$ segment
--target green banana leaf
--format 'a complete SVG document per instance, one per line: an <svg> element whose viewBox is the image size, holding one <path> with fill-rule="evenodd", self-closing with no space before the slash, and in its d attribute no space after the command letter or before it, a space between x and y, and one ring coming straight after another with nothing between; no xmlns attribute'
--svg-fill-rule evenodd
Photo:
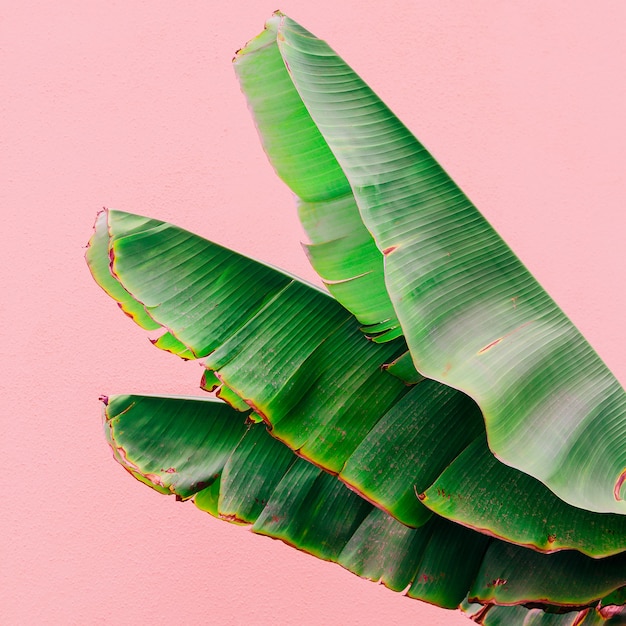
<svg viewBox="0 0 626 626"><path fill-rule="evenodd" d="M539 479L567 503L590 511L626 513L626 393L590 346L441 167L361 79L326 44L278 11L267 23L264 32L238 52L234 65L272 165L300 199L300 216L311 241L306 250L331 292L363 322L366 331L380 341L404 334L417 371L466 393L478 403L484 416L490 448L501 461Z"/></svg>
<svg viewBox="0 0 626 626"><path fill-rule="evenodd" d="M623 515L590 513L561 502L537 480L498 463L486 448L483 422L477 407L468 396L430 379L409 387L380 366L405 353L403 339L377 344L364 340L351 315L324 292L169 224L116 211L100 213L86 257L97 282L124 307L140 308L180 346L179 354L203 357L208 371L203 384L206 389L222 384L217 393L238 410L251 410L270 427L272 435L343 482L409 527L420 527L429 521L433 510L474 529L544 551L570 547L599 558L626 551L626 523ZM452 496L457 502L464 492L441 488L451 473L472 472L477 498L463 497L464 506L449 506ZM482 480L481 468L495 476L506 475L512 486ZM526 495L537 500L526 516L518 501Z"/></svg>
<svg viewBox="0 0 626 626"><path fill-rule="evenodd" d="M147 330L163 332L152 343L183 358L204 360L203 389L214 390L223 401L124 396L105 401L107 434L117 460L138 479L160 492L187 499L211 514L275 538L412 596L450 609L461 604L476 622L488 624L580 624L619 623L626 598L626 518L621 495L626 469L623 390L572 325L427 152L328 46L278 12L261 35L239 52L234 62L272 164L299 197L299 215L310 240L305 250L332 295L163 222L115 211L100 214L86 257L94 278L133 320ZM352 312L372 342L364 341Z"/></svg>
<svg viewBox="0 0 626 626"><path fill-rule="evenodd" d="M537 602L550 608L594 606L608 593L625 584L626 553L601 560L586 557L572 550L560 553L568 563L548 571L542 564L558 555L543 555L476 533L436 516L420 528L410 529L365 500L324 471L296 455L268 433L264 425L247 422L245 416L218 400L126 395L104 399L105 432L117 461L135 477L162 493L175 494L180 500L192 497L199 508L232 523L250 525L253 532L274 537L325 560L336 562L358 575L379 581L398 592L406 588L408 596L453 609L468 595L473 602L493 602L493 587L503 591L508 602ZM563 567L570 567L565 577Z"/></svg>
<svg viewBox="0 0 626 626"><path fill-rule="evenodd" d="M614 626L626 624L626 609L612 606L610 610L589 608L581 611L571 611L564 613L551 613L535 608L528 608L518 605L510 606L472 604L466 601L461 604L460 609L476 623L486 626Z"/></svg>

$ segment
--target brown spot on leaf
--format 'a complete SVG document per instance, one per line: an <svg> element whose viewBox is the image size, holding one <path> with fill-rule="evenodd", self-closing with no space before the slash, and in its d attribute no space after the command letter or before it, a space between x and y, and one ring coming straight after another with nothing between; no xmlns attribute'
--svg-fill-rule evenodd
<svg viewBox="0 0 626 626"><path fill-rule="evenodd" d="M425 493L419 493L416 485L413 485L413 489L416 496L420 501L424 501L426 498L427 497Z"/></svg>
<svg viewBox="0 0 626 626"><path fill-rule="evenodd" d="M482 354L490 349L499 343L504 339L518 332L527 326L533 323L533 320L526 322L513 330L498 338L488 344L479 350L477 354Z"/></svg>
<svg viewBox="0 0 626 626"><path fill-rule="evenodd" d="M604 606L597 610L604 619L608 619L615 616L619 614L623 611L624 607L623 605L610 605ZM572 625L576 626L576 624Z"/></svg>
<svg viewBox="0 0 626 626"><path fill-rule="evenodd" d="M491 604L487 604L482 607L477 613L470 617L470 620L474 622L479 624L483 624L485 618L486 618L487 614L491 609L495 605Z"/></svg>
<svg viewBox="0 0 626 626"><path fill-rule="evenodd" d="M547 538L547 541L551 544L555 542L557 538L555 534L549 534Z"/></svg>
<svg viewBox="0 0 626 626"><path fill-rule="evenodd" d="M397 245L393 245L395 246L391 246L384 249L383 250L382 252L384 256L387 256L395 251L398 247Z"/></svg>
<svg viewBox="0 0 626 626"><path fill-rule="evenodd" d="M174 467L170 467L164 470L161 470L166 473L176 473L177 470Z"/></svg>
<svg viewBox="0 0 626 626"><path fill-rule="evenodd" d="M239 517L235 514L224 514L220 513L219 518L226 521L237 524L247 524L246 520L243 519Z"/></svg>
<svg viewBox="0 0 626 626"><path fill-rule="evenodd" d="M587 609L582 611L576 616L576 618L572 624L572 626L579 626L583 623L587 616L590 610L591 609Z"/></svg>
<svg viewBox="0 0 626 626"><path fill-rule="evenodd" d="M621 489L623 485L626 480L626 469L624 469L618 478L615 484L614 490L614 494L615 500L619 501L623 499L620 494Z"/></svg>
<svg viewBox="0 0 626 626"><path fill-rule="evenodd" d="M115 449L122 460L124 465L128 468L132 469L140 473L142 472L139 467L128 458L126 450L122 446L117 446Z"/></svg>
<svg viewBox="0 0 626 626"><path fill-rule="evenodd" d="M153 483L161 487L165 487L165 485L163 481L159 475L157 474L144 474L143 476L148 480Z"/></svg>
<svg viewBox="0 0 626 626"><path fill-rule="evenodd" d="M502 341L504 337L501 337L497 339L488 344L477 352L479 353L477 354L481 354L487 351Z"/></svg>

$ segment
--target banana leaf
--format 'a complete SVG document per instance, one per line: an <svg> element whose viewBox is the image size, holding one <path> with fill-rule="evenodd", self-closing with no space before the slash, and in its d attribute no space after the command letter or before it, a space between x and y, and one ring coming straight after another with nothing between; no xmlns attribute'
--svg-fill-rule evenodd
<svg viewBox="0 0 626 626"><path fill-rule="evenodd" d="M569 504L599 513L626 513L626 393L588 343L426 149L331 48L279 11L267 22L265 30L237 53L234 65L269 157L279 175L299 197L301 218L312 244L307 245L309 257L331 291L365 325L364 330L380 341L404 334L416 369L423 375L465 392L478 403L485 421L490 448L501 461L536 478Z"/></svg>
<svg viewBox="0 0 626 626"><path fill-rule="evenodd" d="M481 413L469 397L436 381L424 380L410 387L381 367L404 353L406 347L402 338L380 344L365 341L350 313L327 294L274 269L244 257L169 224L116 211L100 213L86 257L97 282L124 307L140 310L171 337L167 347L179 344L178 354L203 358L207 373L203 384L206 389L222 384L217 393L237 409L249 409L270 427L272 435L343 482L407 526L419 527L427 523L434 511L473 529L542 551L572 548L594 557L606 557L626 550L626 523L623 515L591 513L563 503L532 477L503 466L488 452ZM445 489L439 485L465 470L473 474L468 488ZM519 506L522 496L535 502L528 512ZM503 488L496 478L504 474L510 482ZM463 499L463 506L449 506L451 499ZM482 479L483 471L495 476L491 482Z"/></svg>
<svg viewBox="0 0 626 626"><path fill-rule="evenodd" d="M538 603L552 610L593 607L607 594L625 584L626 553L598 561L574 551L560 552L567 564L554 570L541 565L557 555L544 555L481 535L436 516L420 528L410 529L356 494L328 473L299 457L269 434L265 425L247 422L244 415L216 399L124 395L104 399L105 432L116 459L133 476L162 493L175 494L178 499L194 498L197 507L234 524L249 525L253 532L273 537L325 560L336 562L360 576L376 580L397 591L407 589L406 595L448 608L456 608L468 594L472 602L493 602L492 589L503 590L509 603ZM512 560L505 554L509 550L518 551ZM563 567L572 567L567 576L563 576ZM525 555L528 559L518 563L518 556Z"/></svg>
<svg viewBox="0 0 626 626"><path fill-rule="evenodd" d="M626 624L626 610L621 607L612 607L608 610L590 608L579 611L570 611L563 613L548 612L535 608L529 608L519 605L510 606L473 604L465 601L460 606L461 611L476 623L486 626L614 626Z"/></svg>
<svg viewBox="0 0 626 626"><path fill-rule="evenodd" d="M117 460L138 479L162 493L172 493L225 520L246 526L420 599L450 608L462 604L480 624L619 624L626 595L626 531L622 492L626 469L623 390L572 325L427 152L328 46L278 12L268 23L265 32L239 52L234 62L271 162L299 197L299 215L311 241L304 248L332 295L162 222L114 211L100 214L86 257L95 279L132 319L147 330L162 332L152 343L183 358L204 360L203 388L216 391L225 403L177 398L115 397L105 403L107 434ZM372 342L364 341L350 310ZM493 457L486 442L508 466Z"/></svg>

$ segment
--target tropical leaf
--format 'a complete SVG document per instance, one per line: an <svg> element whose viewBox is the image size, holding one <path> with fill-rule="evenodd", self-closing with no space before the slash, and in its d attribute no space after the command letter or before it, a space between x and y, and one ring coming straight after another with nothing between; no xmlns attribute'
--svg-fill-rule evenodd
<svg viewBox="0 0 626 626"><path fill-rule="evenodd" d="M565 502L593 511L625 514L626 442L626 394L590 346L441 167L361 79L326 44L285 16L276 12L261 35L245 46L235 58L235 67L257 123L262 142L276 170L300 198L302 220L313 242L308 254L323 277L339 281L335 294L367 325L380 324L380 332L397 336L396 315L405 336L416 368L423 375L464 391L477 401L485 420L490 448L502 461L541 480ZM344 223L355 223L357 209L368 232L356 227L354 239L342 231L333 235L335 207ZM370 311L362 289L366 282L374 284L376 307ZM396 313L390 313L384 287ZM384 256L384 285L379 271Z"/></svg>
<svg viewBox="0 0 626 626"><path fill-rule="evenodd" d="M216 399L140 396L117 396L105 399L105 430L116 459L135 477L160 492L174 494L181 500L193 497L197 506L217 517L233 523L250 525L253 532L274 537L323 559L336 562L357 574L378 581L397 591L408 588L407 596L455 609L467 594L481 602L499 600L502 593L507 601L545 603L546 596L551 599L548 606L596 604L607 593L626 584L626 554L598 561L569 550L558 555L544 555L481 535L436 516L418 529L408 528L355 493L332 476L303 459L268 434L265 425L247 423L244 416ZM562 563L553 568L554 557L562 557ZM567 576L563 576L563 568L572 567Z"/></svg>
<svg viewBox="0 0 626 626"><path fill-rule="evenodd" d="M349 313L323 292L169 224L110 210L99 217L93 241L99 252L90 247L90 264L103 255L111 264L110 278L124 291L123 302L133 300L183 348L183 353L205 357L207 372L203 387L211 389L221 384L217 394L239 410L250 408L269 425L273 436L329 472L408 526L419 527L433 515L424 504L450 519L489 534L546 551L571 547L598 558L626 550L626 530L623 516L592 513L564 504L532 477L501 465L487 450L480 411L468 396L430 379L409 387L379 367L405 353L402 339L379 344L365 341ZM471 477L460 486L448 487L449 475L468 471ZM526 517L520 504L536 498ZM110 239L107 245L100 234L104 231ZM235 314L231 301L238 303Z"/></svg>
<svg viewBox="0 0 626 626"><path fill-rule="evenodd" d="M450 609L459 605L480 624L566 625L620 623L626 598L626 518L622 498L626 473L625 393L587 343L425 149L327 45L278 12L260 35L237 54L235 65L272 164L299 198L299 215L310 240L304 249L334 298L313 286L158 220L112 211L100 213L86 257L95 279L140 327L161 333L152 343L185 359L203 359L206 370L201 385L224 400L119 396L105 400L106 431L116 459L139 480L162 493L189 500L212 515L275 538L412 596Z"/></svg>
<svg viewBox="0 0 626 626"><path fill-rule="evenodd" d="M465 601L460 607L463 612L475 622L485 626L615 626L626 623L626 609L620 608L605 612L591 608L580 611L570 611L563 613L546 612L536 608L527 608L521 605L507 606L471 604Z"/></svg>
<svg viewBox="0 0 626 626"><path fill-rule="evenodd" d="M589 555L610 555L623 551L626 532L626 516L614 514L599 514L576 509L576 515L572 516L572 507L554 496L543 484L536 480L520 479L520 472L497 461L489 451L484 440L479 438L451 463L426 491L422 502L438 514L497 536L506 536L506 528L513 525L518 530L514 541L519 544L527 544L546 552L575 547L579 551ZM544 543L538 545L540 537Z"/></svg>
<svg viewBox="0 0 626 626"><path fill-rule="evenodd" d="M340 563L352 571L377 580L398 591L411 585L408 596L455 608L467 592L480 565L480 558L489 539L482 535L478 541L467 541L472 532L437 517L418 529L409 529L350 490L334 477L296 455L268 433L264 425L246 423L245 418L223 403L210 399L169 398L142 396L117 396L108 399L105 408L105 429L116 458L132 475L161 492L173 494L185 499L195 495L194 501L199 508L229 522L250 525L253 532L270 536L320 558ZM441 585L441 567L446 571L446 585Z"/></svg>

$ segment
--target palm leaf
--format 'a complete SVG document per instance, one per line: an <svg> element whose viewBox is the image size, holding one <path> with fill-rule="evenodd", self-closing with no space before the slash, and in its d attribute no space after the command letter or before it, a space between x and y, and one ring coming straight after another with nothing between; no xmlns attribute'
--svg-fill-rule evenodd
<svg viewBox="0 0 626 626"><path fill-rule="evenodd" d="M541 480L562 499L575 506L598 512L626 513L624 496L626 472L626 393L585 340L446 173L363 81L323 42L279 12L269 20L263 33L240 51L234 62L266 149L275 168L300 198L304 223L314 241L309 254L324 278L334 276L340 286L336 292L364 323L397 337L396 316L400 323L417 369L424 375L466 392L482 409L491 449L502 461ZM326 216L341 205L354 221L356 207L379 252L377 256L362 228L353 240L342 234L316 238L319 229L312 214ZM371 311L363 309L365 280L372 284L378 305ZM391 315L383 286L396 314ZM379 270L384 256L384 286ZM351 261L358 257L362 249L363 265ZM350 284L355 289L347 295L342 293Z"/></svg>

